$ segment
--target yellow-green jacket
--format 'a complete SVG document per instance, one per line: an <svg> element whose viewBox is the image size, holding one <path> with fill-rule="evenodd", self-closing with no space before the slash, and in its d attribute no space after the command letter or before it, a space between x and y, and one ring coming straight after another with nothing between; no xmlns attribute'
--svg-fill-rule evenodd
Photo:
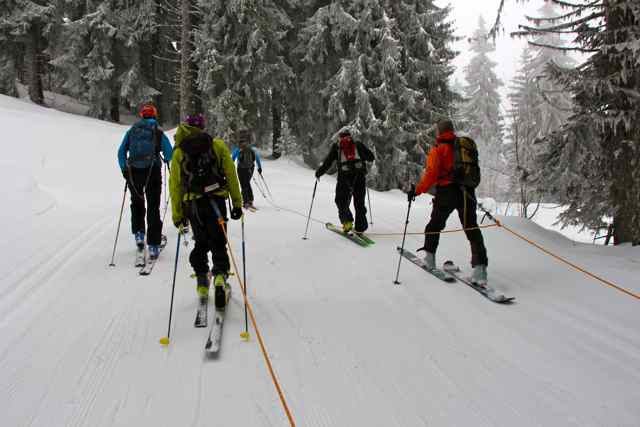
<svg viewBox="0 0 640 427"><path fill-rule="evenodd" d="M183 202L196 199L203 196L197 194L189 193L185 193L182 181L182 164L184 159L184 155L180 145L185 138L193 134L201 132L201 129L182 123L179 126L175 135L175 142L172 160L171 161L171 171L169 179L169 187L172 210L172 218L175 225L184 219ZM231 158L230 152L222 139L213 138L212 145L217 161L219 169L223 171L227 181L226 185L213 194L225 198L231 197L233 207L242 208L242 197L234 163Z"/></svg>

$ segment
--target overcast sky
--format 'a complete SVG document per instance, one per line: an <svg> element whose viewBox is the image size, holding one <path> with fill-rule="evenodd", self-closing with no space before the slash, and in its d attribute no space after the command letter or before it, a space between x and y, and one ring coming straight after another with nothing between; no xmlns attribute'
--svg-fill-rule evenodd
<svg viewBox="0 0 640 427"><path fill-rule="evenodd" d="M537 10L544 4L544 0L530 0L524 3L516 0L505 0L505 5L502 17L502 21L505 32L496 39L496 52L491 56L498 64L495 71L505 85L501 90L503 107L505 105L507 88L518 67L518 63L522 49L527 44L525 39L514 39L509 36L510 32L517 30L518 24L527 23L523 15L537 16ZM494 24L500 0L437 0L436 4L443 6L449 3L453 9L451 17L455 22L456 34L464 38L454 46L460 53L454 62L457 69L454 77L464 84L464 77L463 70L472 55L469 51L469 44L467 40L478 26L478 19L481 14L484 18L489 29Z"/></svg>

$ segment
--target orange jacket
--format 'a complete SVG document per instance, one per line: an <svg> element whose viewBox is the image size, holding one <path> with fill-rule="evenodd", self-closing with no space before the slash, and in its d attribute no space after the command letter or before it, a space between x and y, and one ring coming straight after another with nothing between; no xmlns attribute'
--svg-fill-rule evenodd
<svg viewBox="0 0 640 427"><path fill-rule="evenodd" d="M437 139L435 147L430 150L426 163L426 168L419 182L416 187L415 193L418 195L428 192L432 186L444 186L453 183L452 172L454 164L454 154L452 141L457 137L453 132L443 132Z"/></svg>

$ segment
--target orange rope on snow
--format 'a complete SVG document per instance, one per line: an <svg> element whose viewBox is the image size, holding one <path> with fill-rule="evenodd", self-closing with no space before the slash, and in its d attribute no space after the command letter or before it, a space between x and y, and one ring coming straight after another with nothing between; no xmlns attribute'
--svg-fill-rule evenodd
<svg viewBox="0 0 640 427"><path fill-rule="evenodd" d="M448 230L444 230L439 232L408 232L407 235L428 235L437 234L452 233L464 231L474 230L486 228L497 227L500 225L494 224L489 224L487 225L480 225L476 227L461 228ZM387 236L400 236L404 233L367 233L368 236L384 237Z"/></svg>
<svg viewBox="0 0 640 427"><path fill-rule="evenodd" d="M570 266L575 269L600 282L615 289L639 300L640 300L640 295L636 294L609 281L594 274L575 264L555 254L536 243L505 226L499 222L495 225L497 225L512 234L530 244L550 256Z"/></svg>
<svg viewBox="0 0 640 427"><path fill-rule="evenodd" d="M219 222L224 233L226 241L229 246L229 252L231 256L233 266L235 271L235 275L237 279L243 295L244 302L247 307L250 318L258 339L259 345L271 377L279 396L282 405L288 419L291 427L295 427L295 422L287 403L285 397L274 370L268 354L262 337L257 324L252 307L248 300L246 292L246 288L240 276L239 272L230 242L224 224L224 220L220 219Z"/></svg>

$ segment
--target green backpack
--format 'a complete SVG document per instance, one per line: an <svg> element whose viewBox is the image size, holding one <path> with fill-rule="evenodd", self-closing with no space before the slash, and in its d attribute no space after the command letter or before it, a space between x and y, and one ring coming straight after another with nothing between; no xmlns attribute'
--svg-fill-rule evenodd
<svg viewBox="0 0 640 427"><path fill-rule="evenodd" d="M454 154L453 181L459 185L474 189L480 184L481 178L478 155L477 145L471 138L463 136L464 137L458 137L452 142Z"/></svg>

